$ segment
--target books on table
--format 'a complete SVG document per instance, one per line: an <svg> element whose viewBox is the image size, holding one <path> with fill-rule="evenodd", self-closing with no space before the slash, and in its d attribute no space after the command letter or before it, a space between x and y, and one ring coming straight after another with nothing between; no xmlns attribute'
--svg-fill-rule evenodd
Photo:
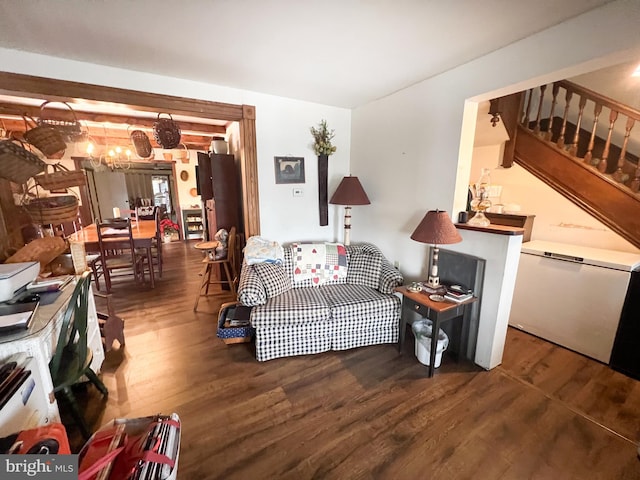
<svg viewBox="0 0 640 480"><path fill-rule="evenodd" d="M39 300L34 302L9 304L5 303L0 304L0 332L10 331L29 328L30 325L39 304Z"/></svg>
<svg viewBox="0 0 640 480"><path fill-rule="evenodd" d="M473 298L473 293L470 289L466 289L466 288L459 285L452 285L447 287L446 293L444 295L445 299L456 303L460 303Z"/></svg>
<svg viewBox="0 0 640 480"><path fill-rule="evenodd" d="M39 280L35 280L27 285L26 288L29 292L34 293L50 292L55 291L62 290L74 277L71 275L65 275Z"/></svg>

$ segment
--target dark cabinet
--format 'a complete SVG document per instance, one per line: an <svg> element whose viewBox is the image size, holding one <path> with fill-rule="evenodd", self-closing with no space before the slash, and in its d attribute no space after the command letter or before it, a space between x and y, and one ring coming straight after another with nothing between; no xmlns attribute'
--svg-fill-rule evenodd
<svg viewBox="0 0 640 480"><path fill-rule="evenodd" d="M240 206L239 170L233 155L223 154L214 154L198 153L198 186L206 211L204 218L209 240L213 240L215 234L221 227L229 231L234 225L238 231L242 231L242 218Z"/></svg>

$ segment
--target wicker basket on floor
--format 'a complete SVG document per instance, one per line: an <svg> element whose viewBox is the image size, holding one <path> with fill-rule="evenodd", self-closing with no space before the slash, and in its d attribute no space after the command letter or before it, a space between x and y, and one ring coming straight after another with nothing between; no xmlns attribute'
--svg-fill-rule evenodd
<svg viewBox="0 0 640 480"><path fill-rule="evenodd" d="M48 165L52 171L50 174L47 169L44 174L37 175L34 179L39 185L48 190L59 190L71 187L85 185L86 183L86 178L83 170L70 170L60 163L55 163L57 164Z"/></svg>
<svg viewBox="0 0 640 480"><path fill-rule="evenodd" d="M24 207L35 224L44 225L57 225L68 222L72 222L77 219L79 208L79 203L77 198L72 195L64 195L60 196L44 197L31 199L28 203L24 204Z"/></svg>

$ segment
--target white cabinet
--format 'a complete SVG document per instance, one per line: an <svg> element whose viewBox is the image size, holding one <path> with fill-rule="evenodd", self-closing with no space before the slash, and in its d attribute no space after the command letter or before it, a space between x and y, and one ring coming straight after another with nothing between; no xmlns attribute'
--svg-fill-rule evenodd
<svg viewBox="0 0 640 480"><path fill-rule="evenodd" d="M51 294L43 294L41 303L28 330L0 336L0 361L5 360L13 354L23 352L33 358L31 365L37 372L34 376L42 387L35 390L33 394L44 396L43 403L47 405L46 411L41 412L39 424L45 424L52 421L60 421L57 404L53 395L53 386L49 368L49 362L55 350L62 323L62 318L76 283L72 282L49 304L43 304ZM93 293L90 289L87 336L88 346L93 352L92 368L96 373L100 372L105 356L101 338ZM0 432L4 420L0 409Z"/></svg>

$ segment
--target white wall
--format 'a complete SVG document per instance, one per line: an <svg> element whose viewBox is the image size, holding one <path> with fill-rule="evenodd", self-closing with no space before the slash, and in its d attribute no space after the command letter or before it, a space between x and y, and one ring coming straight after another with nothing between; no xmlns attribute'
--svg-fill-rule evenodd
<svg viewBox="0 0 640 480"><path fill-rule="evenodd" d="M366 239L374 240L391 259L399 262L401 270L408 279L424 278L428 247L410 240L410 234L427 210L441 208L455 215L465 208L478 102L617 63L638 54L640 39L637 27L640 22L640 3L621 0L609 4L529 37L509 46L389 96L353 110L352 126L351 172L360 178L373 204L356 211L352 235L355 241ZM607 32L607 35L595 35L594 32Z"/></svg>
<svg viewBox="0 0 640 480"><path fill-rule="evenodd" d="M480 168L491 168L491 184L502 186L501 202L505 205L514 204L520 206L520 213L536 215L532 232L531 240L542 240L637 253L639 250L606 226L565 198L543 182L516 164L506 169L498 166L501 156L500 145L474 148L471 176L472 181L480 175Z"/></svg>
<svg viewBox="0 0 640 480"><path fill-rule="evenodd" d="M237 89L85 63L0 48L0 68L4 71L141 91L236 104L247 104L256 106L256 128L261 229L261 236L282 242L303 239L323 239L334 240L341 235L342 215L334 205L329 207L329 226L319 227L317 172L317 160L311 147L312 139L309 128L326 119L330 128L336 131L334 142L338 151L329 158L329 197L333 192L342 178L349 173L351 116L350 110L294 100ZM306 184L295 186L303 188L303 196L294 198L292 194L293 185L276 185L275 180L273 156L300 156L305 158ZM189 166L190 175L195 164L193 156ZM179 191L180 201L184 201L184 192Z"/></svg>

